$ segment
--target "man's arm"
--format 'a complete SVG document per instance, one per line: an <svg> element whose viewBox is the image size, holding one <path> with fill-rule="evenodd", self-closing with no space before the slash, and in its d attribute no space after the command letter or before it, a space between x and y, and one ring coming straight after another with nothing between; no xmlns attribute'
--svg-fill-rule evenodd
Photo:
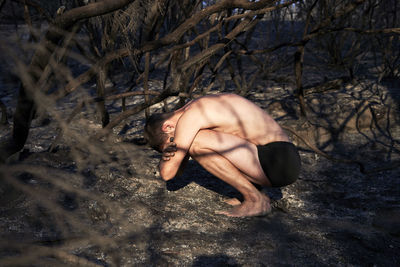
<svg viewBox="0 0 400 267"><path fill-rule="evenodd" d="M174 138L172 136L170 139L170 142L167 146L162 153L162 156L161 161L168 161L172 158L170 157L174 157L175 153L177 150L176 145L173 141ZM188 161L190 157L191 156L187 153L183 160L182 161L177 172L176 176L181 176L183 173Z"/></svg>
<svg viewBox="0 0 400 267"><path fill-rule="evenodd" d="M182 175L187 164L189 160L190 156L189 154L186 154L185 158L182 161L180 165L176 175L174 176L178 176L178 177Z"/></svg>
<svg viewBox="0 0 400 267"><path fill-rule="evenodd" d="M160 172L161 177L166 181L167 181L175 177L183 161L187 155L189 149L196 135L201 128L202 124L202 117L196 109L188 109L181 117L176 125L175 130L174 143L176 143L176 153L167 160L161 159L159 166Z"/></svg>

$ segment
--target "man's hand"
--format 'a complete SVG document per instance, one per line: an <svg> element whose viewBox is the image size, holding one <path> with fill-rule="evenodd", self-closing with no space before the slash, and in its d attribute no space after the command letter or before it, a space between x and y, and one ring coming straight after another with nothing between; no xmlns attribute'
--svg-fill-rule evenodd
<svg viewBox="0 0 400 267"><path fill-rule="evenodd" d="M176 143L173 142L174 138L172 137L171 137L169 142L164 149L162 155L162 159L163 161L167 161L171 159L170 158L174 156L176 151L177 151Z"/></svg>

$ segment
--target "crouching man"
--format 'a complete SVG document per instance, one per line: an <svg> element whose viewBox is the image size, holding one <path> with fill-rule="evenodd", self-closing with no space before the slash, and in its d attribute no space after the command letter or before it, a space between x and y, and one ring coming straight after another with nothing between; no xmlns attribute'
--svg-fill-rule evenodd
<svg viewBox="0 0 400 267"><path fill-rule="evenodd" d="M218 213L233 217L256 216L263 215L271 211L270 198L258 190L252 183L263 186L274 187L282 187L295 182L298 177L300 169L300 158L296 148L289 140L287 135L274 119L256 105L245 98L232 94L221 94L201 97L188 103L183 107L173 112L160 114L154 114L150 117L145 126L145 137L152 147L163 154L159 165L161 177L166 181L174 178L184 165L190 156L212 174L237 189L243 196L243 202L231 201L233 208L227 211L219 211Z"/></svg>

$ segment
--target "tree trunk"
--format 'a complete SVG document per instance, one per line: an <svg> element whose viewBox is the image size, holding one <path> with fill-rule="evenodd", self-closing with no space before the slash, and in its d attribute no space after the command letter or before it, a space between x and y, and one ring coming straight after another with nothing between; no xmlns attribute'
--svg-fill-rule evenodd
<svg viewBox="0 0 400 267"><path fill-rule="evenodd" d="M49 28L45 36L41 42L32 59L27 73L29 76L31 84L26 84L22 83L19 90L18 102L14 116L14 125L12 139L0 143L0 162L4 162L8 157L22 149L27 139L32 119L35 112L35 106L33 98L33 94L35 90L40 90L36 85L43 71L47 65L51 56L58 44L63 38L66 32L76 23L81 20L115 11L135 1L133 0L106 0L94 3L81 7L70 10L55 19Z"/></svg>

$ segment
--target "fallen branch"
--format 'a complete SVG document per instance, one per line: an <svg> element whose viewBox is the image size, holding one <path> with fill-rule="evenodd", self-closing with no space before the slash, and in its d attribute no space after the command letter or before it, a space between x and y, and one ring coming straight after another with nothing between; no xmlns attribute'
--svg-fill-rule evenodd
<svg viewBox="0 0 400 267"><path fill-rule="evenodd" d="M385 166L368 169L365 167L365 163L362 162L357 160L345 159L341 158L337 158L322 151L313 144L309 139L302 136L297 133L297 132L290 128L285 126L281 126L283 129L288 131L297 137L307 146L313 151L317 154L328 159L329 160L339 163L352 164L358 165L359 169L362 174L371 174L376 173L382 171L391 170L400 167L400 161L395 161L385 165Z"/></svg>
<svg viewBox="0 0 400 267"><path fill-rule="evenodd" d="M336 30L338 30L348 31L355 32L361 34L400 34L400 28L390 28L382 29L364 30L356 28L340 28ZM337 29L333 29L335 30Z"/></svg>
<svg viewBox="0 0 400 267"><path fill-rule="evenodd" d="M321 83L315 84L309 86L303 87L304 93L304 95L307 95L317 93L321 93L332 90L338 90L342 88L344 84L350 82L351 78L346 76L339 78L335 79Z"/></svg>
<svg viewBox="0 0 400 267"><path fill-rule="evenodd" d="M160 95L161 93L157 91L153 91L149 90L146 92L141 91L127 92L123 93L114 95L108 96L105 97L105 100L114 100L127 97L134 96L152 95L155 96ZM97 98L95 98L95 101L97 101Z"/></svg>

